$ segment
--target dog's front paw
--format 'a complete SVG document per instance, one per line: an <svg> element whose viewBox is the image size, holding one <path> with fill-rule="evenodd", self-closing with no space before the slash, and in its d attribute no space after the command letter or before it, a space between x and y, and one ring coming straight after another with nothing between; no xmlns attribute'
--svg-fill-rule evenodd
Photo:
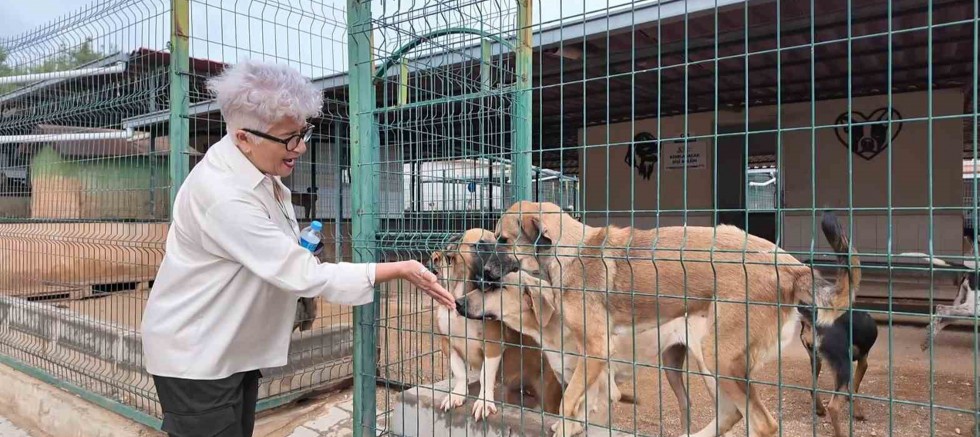
<svg viewBox="0 0 980 437"><path fill-rule="evenodd" d="M457 393L455 390L444 397L442 402L441 407L443 411L448 411L452 409L456 408L462 405L465 401L465 395L462 393Z"/></svg>
<svg viewBox="0 0 980 437"><path fill-rule="evenodd" d="M826 410L824 406L818 401L816 404L815 411L816 415L820 417L824 417L826 414Z"/></svg>
<svg viewBox="0 0 980 437"><path fill-rule="evenodd" d="M560 420L551 426L551 430L554 432L553 437L571 437L576 435L583 431L584 429L580 423L569 420Z"/></svg>
<svg viewBox="0 0 980 437"><path fill-rule="evenodd" d="M484 419L497 412L497 408L494 402L491 400L480 398L475 401L473 408L473 416L476 421Z"/></svg>

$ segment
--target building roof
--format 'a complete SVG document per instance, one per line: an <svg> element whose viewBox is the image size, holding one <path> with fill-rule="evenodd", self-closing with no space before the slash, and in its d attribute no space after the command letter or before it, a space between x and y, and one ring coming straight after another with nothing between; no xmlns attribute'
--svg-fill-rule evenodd
<svg viewBox="0 0 980 437"><path fill-rule="evenodd" d="M635 119L716 110L740 110L744 107L879 94L965 86L973 73L973 0L933 0L931 9L920 0L826 0L818 2L777 2L770 0L665 0L623 8L534 31L534 128L558 130ZM412 59L410 70L432 69L458 62L478 72L479 46ZM316 84L337 99L346 99L347 74L340 74L317 79ZM168 121L165 113L136 116L124 121L127 128ZM390 105L398 95L394 91L397 69L390 69L386 92L378 92L379 104ZM217 110L210 100L191 106L190 116L200 116ZM556 139L563 137L556 132L547 132L534 138ZM496 42L492 49L495 54L511 55Z"/></svg>
<svg viewBox="0 0 980 437"><path fill-rule="evenodd" d="M126 73L130 74L140 71L169 65L170 53L146 48L139 48L130 52L118 52L76 67L77 69L107 67L120 63L126 63ZM51 79L35 82L16 89L8 93L0 95L0 104L15 101L49 87L57 85L65 85L73 82L80 83L91 81L93 76L86 76L81 78ZM220 73L228 65L220 62L198 58L190 58L190 71L196 75L208 76Z"/></svg>
<svg viewBox="0 0 980 437"><path fill-rule="evenodd" d="M768 105L967 86L973 76L975 0L822 0L817 2L760 0L660 0L617 7L579 19L546 24L533 30L534 147L546 150L568 145L582 126L711 111L738 111ZM453 73L477 77L481 47L475 45L447 52L410 58L409 72L423 78L422 71L451 66ZM470 102L459 101L398 114L400 123L410 123L413 116L430 120L459 120ZM315 84L330 96L332 105L345 106L349 79L346 73L314 79ZM170 114L165 110L123 118L124 128L143 129L168 123ZM390 69L385 80L377 81L379 107L395 103L398 69ZM217 107L211 99L190 104L190 120L217 120ZM192 67L204 76L220 71L224 64L203 60L192 60ZM512 53L498 42L491 45L491 53L505 58L500 65L512 65ZM142 49L134 53L150 60L169 63L169 54ZM459 95L464 91L440 89L432 93ZM575 160L573 152L548 160ZM476 114L465 122L480 123ZM345 109L328 113L345 116ZM479 129L454 129L457 133Z"/></svg>

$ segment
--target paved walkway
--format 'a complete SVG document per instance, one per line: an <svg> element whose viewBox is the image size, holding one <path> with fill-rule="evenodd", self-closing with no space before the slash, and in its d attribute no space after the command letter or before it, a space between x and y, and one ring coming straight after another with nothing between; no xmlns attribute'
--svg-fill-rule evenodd
<svg viewBox="0 0 980 437"><path fill-rule="evenodd" d="M326 413L297 427L289 437L343 437L352 436L353 399L333 405L326 412Z"/></svg>
<svg viewBox="0 0 980 437"><path fill-rule="evenodd" d="M27 432L19 428L7 419L1 416L0 417L0 437L32 437Z"/></svg>

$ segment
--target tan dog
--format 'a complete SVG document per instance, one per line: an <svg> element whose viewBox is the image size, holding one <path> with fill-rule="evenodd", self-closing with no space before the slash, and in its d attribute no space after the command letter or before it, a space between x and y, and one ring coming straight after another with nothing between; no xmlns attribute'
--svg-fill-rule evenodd
<svg viewBox="0 0 980 437"><path fill-rule="evenodd" d="M454 383L451 392L442 400L441 408L446 411L464 404L468 385L467 370L479 370L480 390L473 408L473 415L476 420L480 420L496 412L494 401L495 385L498 370L502 368L503 382L508 388L526 388L541 401L542 408L549 413L557 413L562 391L562 385L543 363L540 347L530 339L496 321L477 321L465 319L453 311L442 308L437 308L437 330L445 336L440 342L443 354L448 357ZM473 277L478 265L478 258L474 245L482 239L492 242L493 236L489 230L472 229L465 232L443 250L434 252L430 258L430 267L443 283L444 287L457 297L474 288Z"/></svg>
<svg viewBox="0 0 980 437"><path fill-rule="evenodd" d="M484 290L476 289L458 300L457 310L467 318L499 320L512 329L519 330L541 344L552 368L561 377L570 378L581 356L575 339L556 318L560 316L561 294L546 281L522 270L505 276L500 287ZM636 362L652 363L658 351L663 357L660 362L665 369L668 381L677 398L682 426L687 425L689 400L682 377L682 369L686 354L689 353L701 372L707 372L701 357L700 339L708 322L703 316L696 315L689 318L677 318L661 326L659 332L652 330L637 334L637 341ZM623 395L617 385L633 379L633 338L629 335L613 335L614 362L610 366L614 379L605 384L602 375L598 384L591 386L588 395L590 416L588 422L606 425L609 417L608 401L634 402L631 396ZM713 392L714 385L706 384L709 392Z"/></svg>
<svg viewBox="0 0 980 437"><path fill-rule="evenodd" d="M561 292L562 319L591 362L579 361L562 398L561 415L578 420L555 424L556 435L572 435L582 430L581 418L576 416L590 387L601 377L614 351L613 335L634 335L690 313L704 315L709 323L701 342L704 363L718 379L720 409L714 420L696 435L701 436L724 434L744 416L748 416L750 436L773 436L779 431L777 422L746 381L775 355L781 344L790 342L800 315L792 305L816 305L821 308L817 325L830 325L849 305L860 276L856 256L850 257L854 267L840 270L835 284L823 279L818 273L772 243L729 225L713 227L667 227L650 230L627 228L586 226L551 203L517 202L498 221L495 233L499 244L507 247L525 271L540 270ZM833 214L824 216L823 231L834 248L845 261L849 258L850 246ZM491 261L484 266L483 280L497 283L508 272L500 269L508 263Z"/></svg>

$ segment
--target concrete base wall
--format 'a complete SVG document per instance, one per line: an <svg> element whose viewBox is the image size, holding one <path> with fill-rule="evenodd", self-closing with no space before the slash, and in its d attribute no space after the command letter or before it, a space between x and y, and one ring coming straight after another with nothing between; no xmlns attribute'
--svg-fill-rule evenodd
<svg viewBox="0 0 980 437"><path fill-rule="evenodd" d="M546 416L540 408L537 400L529 397L522 400L520 393L506 392L502 385L497 385L496 398L499 412L483 421L477 422L472 419L473 398L479 393L479 382L470 383L467 402L459 408L446 412L440 408L441 401L451 389L449 380L445 380L431 385L418 386L400 393L394 398L395 404L392 409L391 433L395 435L416 437L445 436L471 436L494 437L529 436L552 437L551 426L558 421L554 416ZM623 437L631 435L601 427L590 425L586 433L580 435L584 437L598 436L611 437Z"/></svg>
<svg viewBox="0 0 980 437"><path fill-rule="evenodd" d="M68 310L15 298L0 296L0 353L19 361L41 368L55 377L69 380L77 385L107 398L133 407L147 414L159 417L160 413L151 377L144 370L141 338L137 330L90 318ZM352 328L348 325L336 325L326 328L293 333L288 364L280 368L262 369L264 375L259 388L259 399L283 395L352 377Z"/></svg>
<svg viewBox="0 0 980 437"><path fill-rule="evenodd" d="M47 436L68 437L126 437L163 436L164 434L88 402L66 391L54 387L8 366L0 364L0 378L3 382L0 386L0 413L17 425L37 437Z"/></svg>

